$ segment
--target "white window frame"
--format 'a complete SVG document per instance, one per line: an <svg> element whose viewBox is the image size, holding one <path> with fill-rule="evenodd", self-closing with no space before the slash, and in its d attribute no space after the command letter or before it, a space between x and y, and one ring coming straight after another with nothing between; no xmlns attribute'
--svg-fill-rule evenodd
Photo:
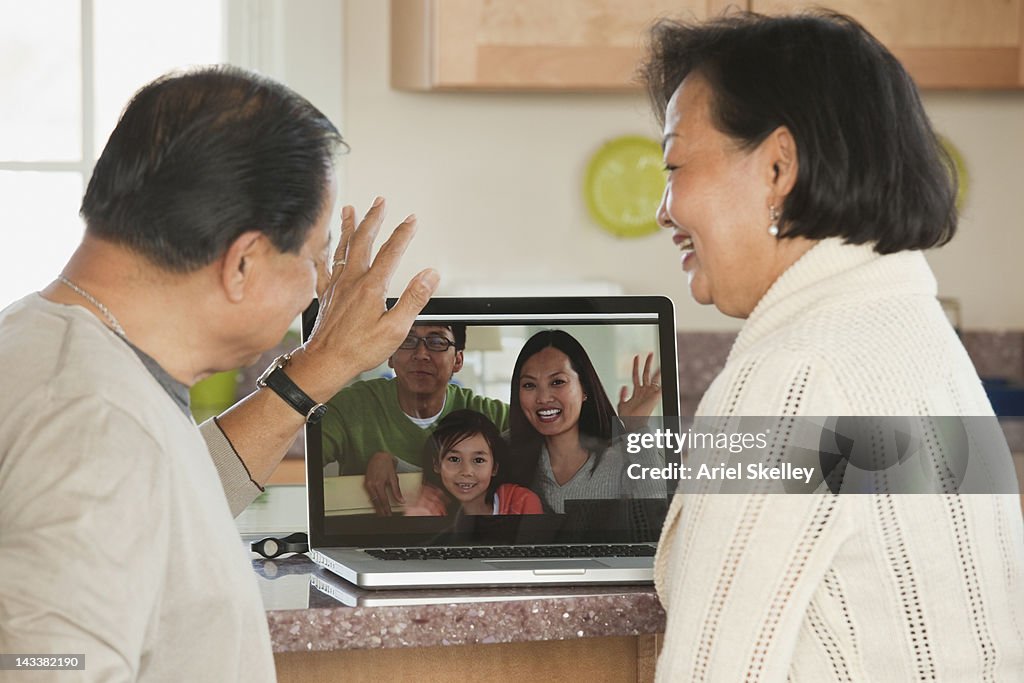
<svg viewBox="0 0 1024 683"><path fill-rule="evenodd" d="M325 114L340 127L342 120L343 71L341 61L344 6L341 0L220 0L223 19L222 59L228 63L255 70L284 82L316 100ZM80 157L74 161L17 161L0 158L0 171L75 172L81 175L83 196L100 150L95 145L95 93L96 85L94 39L94 0L80 0L81 113L80 117L81 137ZM307 93L303 85L312 81L317 93ZM310 65L318 65L319 74L308 74ZM331 60L332 52L338 59Z"/></svg>
<svg viewBox="0 0 1024 683"><path fill-rule="evenodd" d="M0 158L0 171L29 172L78 172L82 180L82 191L84 195L97 155L94 142L95 114L94 106L95 88L93 12L94 6L93 0L80 0L80 51L81 73L81 113L79 122L81 127L81 146L79 152L79 159L75 161L14 161Z"/></svg>

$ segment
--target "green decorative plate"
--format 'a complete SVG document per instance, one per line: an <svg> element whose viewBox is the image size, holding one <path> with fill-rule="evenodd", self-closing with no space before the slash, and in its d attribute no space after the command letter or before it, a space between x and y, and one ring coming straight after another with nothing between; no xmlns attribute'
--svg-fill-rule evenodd
<svg viewBox="0 0 1024 683"><path fill-rule="evenodd" d="M588 164L584 182L584 195L590 213L599 226L608 232L619 237L641 237L658 231L656 212L660 202L666 180L660 144L653 139L641 136L622 136L609 141L598 150Z"/></svg>

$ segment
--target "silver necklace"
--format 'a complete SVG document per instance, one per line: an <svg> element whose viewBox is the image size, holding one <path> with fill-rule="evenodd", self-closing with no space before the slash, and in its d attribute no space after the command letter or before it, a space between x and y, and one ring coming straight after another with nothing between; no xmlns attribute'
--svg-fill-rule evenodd
<svg viewBox="0 0 1024 683"><path fill-rule="evenodd" d="M59 274L58 280L94 305L104 316L112 329L122 338L126 338L126 334L124 329L115 317L106 306L89 293L64 276Z"/></svg>

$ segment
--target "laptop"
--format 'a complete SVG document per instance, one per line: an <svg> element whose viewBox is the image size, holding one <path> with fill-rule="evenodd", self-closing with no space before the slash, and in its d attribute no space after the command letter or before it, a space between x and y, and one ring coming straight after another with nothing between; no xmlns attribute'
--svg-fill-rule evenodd
<svg viewBox="0 0 1024 683"><path fill-rule="evenodd" d="M637 584L653 582L653 556L668 505L669 493L666 482L636 478L637 464L663 468L671 454L649 450L631 455L626 447L629 433L652 425L679 426L675 313L669 298L649 296L608 297L433 298L414 324L466 331L462 365L451 381L460 391L501 402L507 424L496 424L507 448L495 447L507 461L505 467L491 468L486 456L473 461L486 463L494 504L472 506L437 464L451 459L451 452L441 453L432 432L449 426L447 416L423 429L423 446L395 454L405 506L393 501L391 516L378 515L365 488L365 455L345 451L328 419L306 427L307 496L310 557L328 571L363 589L524 585ZM545 490L540 477L508 465L531 461L514 450L527 422L524 394L511 385L516 361L528 339L546 330L561 330L582 346L613 409L618 404L620 387L632 387L634 357L653 353L653 366L661 369L661 395L642 427L613 417L614 433L589 452L595 454L574 476L588 468L590 479L574 484L572 477L552 494L553 469ZM344 417L344 430L381 430L379 408L361 408ZM384 364L357 379L391 392L395 370ZM531 501L514 514L497 501L513 489L518 499ZM448 504L440 508L421 505L423 486ZM310 333L315 314L304 316L304 338ZM540 472L547 451L533 451ZM517 402L524 414L517 423L512 416ZM417 341L416 353L426 353L426 342ZM532 436L546 445L548 437L535 431ZM606 475L598 482L598 465Z"/></svg>
<svg viewBox="0 0 1024 683"><path fill-rule="evenodd" d="M358 587L338 577L333 573L322 569L309 575L293 575L306 581L305 588L308 594L305 604L312 608L333 608L339 602L348 607L392 607L515 602L532 600L573 599L641 593L650 593L651 587L647 585L588 584L584 586L577 586L538 584L532 585L480 586L457 588L444 587L379 590ZM268 591L263 591L264 602L272 605L276 595L268 598ZM296 581L296 595L302 590ZM266 581L261 580L261 589ZM293 605L285 608L295 609Z"/></svg>

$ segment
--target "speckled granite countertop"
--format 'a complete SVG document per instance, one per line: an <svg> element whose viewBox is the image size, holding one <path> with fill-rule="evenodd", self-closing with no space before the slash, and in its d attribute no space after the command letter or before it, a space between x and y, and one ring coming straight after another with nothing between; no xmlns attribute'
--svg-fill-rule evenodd
<svg viewBox="0 0 1024 683"><path fill-rule="evenodd" d="M665 615L652 586L620 586L459 589L416 591L364 591L318 567L302 554L274 560L252 560L266 608L274 652L293 652L383 648L427 647L654 634L664 631Z"/></svg>

